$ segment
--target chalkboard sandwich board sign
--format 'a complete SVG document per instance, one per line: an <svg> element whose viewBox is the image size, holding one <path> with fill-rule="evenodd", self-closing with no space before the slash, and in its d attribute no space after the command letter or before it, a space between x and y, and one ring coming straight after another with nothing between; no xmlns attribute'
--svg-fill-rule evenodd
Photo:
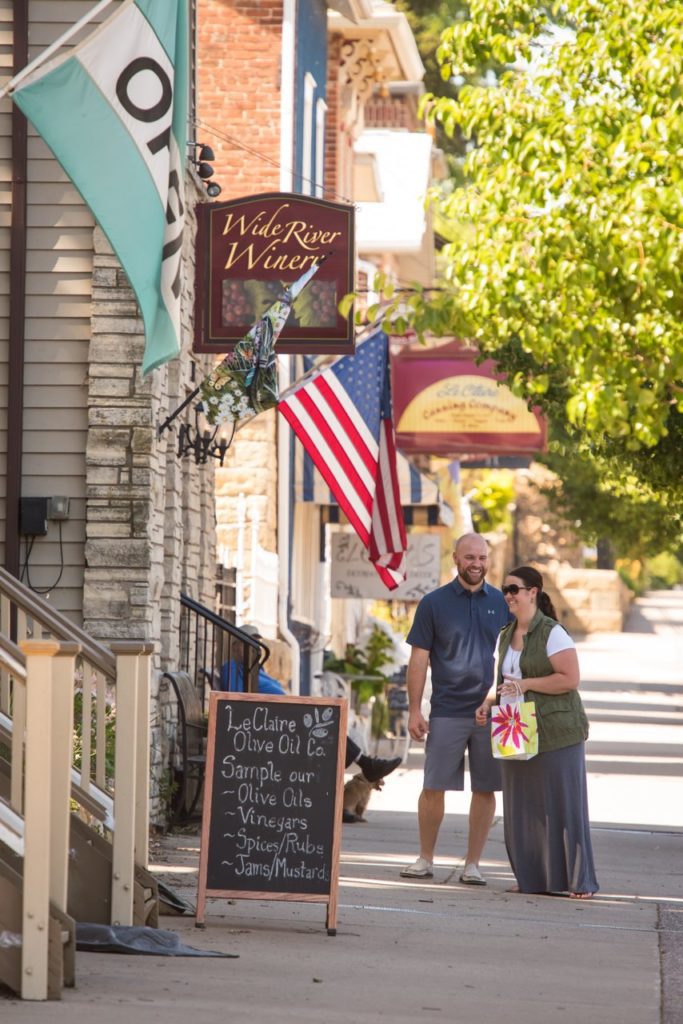
<svg viewBox="0 0 683 1024"><path fill-rule="evenodd" d="M206 771L196 924L204 927L206 897L283 900L327 903L327 934L336 935L336 924L346 732L347 703L344 699L213 692L210 696Z"/></svg>

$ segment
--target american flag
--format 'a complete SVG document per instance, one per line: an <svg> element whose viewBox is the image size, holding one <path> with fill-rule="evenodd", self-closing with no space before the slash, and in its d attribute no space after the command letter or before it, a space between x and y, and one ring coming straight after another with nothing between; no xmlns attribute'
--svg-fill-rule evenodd
<svg viewBox="0 0 683 1024"><path fill-rule="evenodd" d="M392 420L387 335L378 332L357 347L355 354L343 357L326 370L304 382L283 398L278 407L298 437L369 553L369 557L386 587L394 590L405 578L407 540L399 494L394 429Z"/></svg>

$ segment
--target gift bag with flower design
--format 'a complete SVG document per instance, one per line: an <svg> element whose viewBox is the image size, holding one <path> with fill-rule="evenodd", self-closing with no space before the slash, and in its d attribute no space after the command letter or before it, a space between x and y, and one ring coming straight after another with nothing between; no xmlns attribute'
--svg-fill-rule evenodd
<svg viewBox="0 0 683 1024"><path fill-rule="evenodd" d="M500 698L500 704L491 709L491 738L493 757L498 759L513 760L529 760L538 753L538 732L534 701L525 701L521 687L515 683L517 692L511 697Z"/></svg>

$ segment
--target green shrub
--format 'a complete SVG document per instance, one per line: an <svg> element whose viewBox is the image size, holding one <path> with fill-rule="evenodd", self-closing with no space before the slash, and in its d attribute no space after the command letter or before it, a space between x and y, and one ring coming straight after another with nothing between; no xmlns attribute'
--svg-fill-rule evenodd
<svg viewBox="0 0 683 1024"><path fill-rule="evenodd" d="M393 645L391 639L382 628L375 624L364 648L348 643L343 658L327 657L324 662L324 669L341 674L349 681L356 695L357 707L366 702L373 696L378 696L383 692L387 677L380 671L393 662ZM354 681L354 676L359 678Z"/></svg>
<svg viewBox="0 0 683 1024"><path fill-rule="evenodd" d="M512 527L511 511L515 498L513 474L508 471L496 471L486 470L483 476L466 470L463 474L463 487L471 506L473 523L478 532L487 532L501 529L510 534Z"/></svg>
<svg viewBox="0 0 683 1024"><path fill-rule="evenodd" d="M645 560L645 573L648 579L648 589L670 589L679 584L683 583L683 563L673 554L666 551L656 556Z"/></svg>
<svg viewBox="0 0 683 1024"><path fill-rule="evenodd" d="M673 553L663 552L655 556L641 560L632 560L622 559L617 561L616 568L622 580L636 596L640 596L648 590L670 589L683 583L683 563Z"/></svg>
<svg viewBox="0 0 683 1024"><path fill-rule="evenodd" d="M116 708L113 702L107 700L105 706L105 775L108 782L112 781L114 776L116 719ZM83 697L82 691L78 690L75 694L74 701L74 733L73 748L74 766L82 772L82 731ZM90 726L91 759L94 763L97 739L93 699L93 713Z"/></svg>

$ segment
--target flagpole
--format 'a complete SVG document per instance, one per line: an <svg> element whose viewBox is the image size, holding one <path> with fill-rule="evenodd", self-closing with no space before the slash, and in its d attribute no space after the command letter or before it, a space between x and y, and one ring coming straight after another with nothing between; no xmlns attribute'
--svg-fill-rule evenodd
<svg viewBox="0 0 683 1024"><path fill-rule="evenodd" d="M101 0L94 8L68 29L56 40L0 89L0 100L11 91L28 75L47 60L82 28L86 25L103 10L113 2L113 0Z"/></svg>

